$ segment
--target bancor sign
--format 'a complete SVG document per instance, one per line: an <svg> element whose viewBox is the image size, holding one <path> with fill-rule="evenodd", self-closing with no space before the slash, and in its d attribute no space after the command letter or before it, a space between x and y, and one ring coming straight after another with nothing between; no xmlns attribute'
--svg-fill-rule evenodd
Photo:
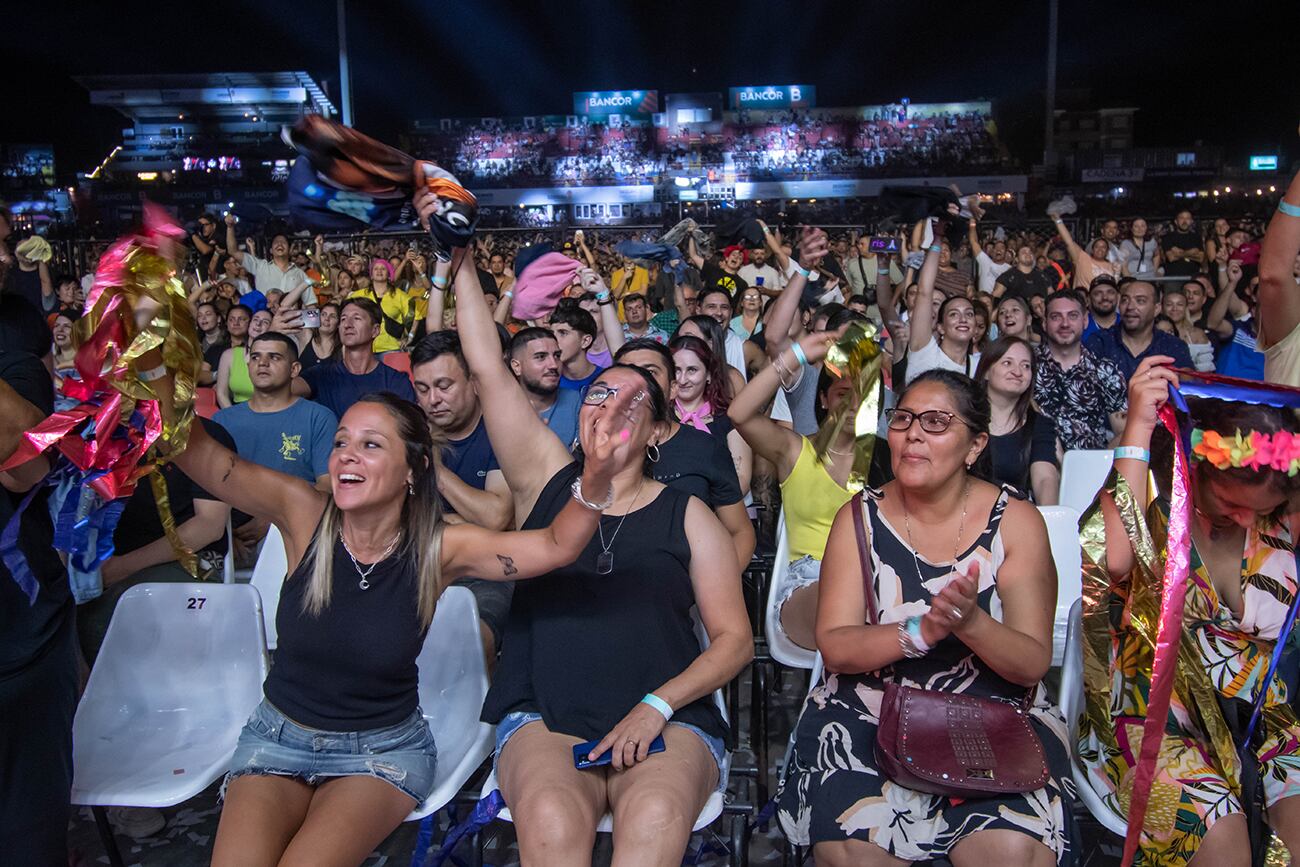
<svg viewBox="0 0 1300 867"><path fill-rule="evenodd" d="M620 114L646 118L659 111L658 91L653 90L624 90L624 91L574 92L574 114L593 116L606 116L612 114Z"/></svg>
<svg viewBox="0 0 1300 867"><path fill-rule="evenodd" d="M754 109L807 108L815 107L815 87L811 85L770 85L762 86L734 87L729 89L729 106L734 110L747 108Z"/></svg>

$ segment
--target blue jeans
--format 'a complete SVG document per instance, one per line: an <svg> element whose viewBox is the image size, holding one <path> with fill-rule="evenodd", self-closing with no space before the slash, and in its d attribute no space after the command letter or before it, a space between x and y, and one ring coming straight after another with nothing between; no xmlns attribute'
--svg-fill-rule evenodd
<svg viewBox="0 0 1300 867"><path fill-rule="evenodd" d="M287 718L265 698L255 710L241 733L226 782L246 774L287 776L315 786L333 778L352 776L371 776L390 784L421 804L435 788L436 749L431 732L419 708L403 722L393 726L357 732L333 732L305 727Z"/></svg>

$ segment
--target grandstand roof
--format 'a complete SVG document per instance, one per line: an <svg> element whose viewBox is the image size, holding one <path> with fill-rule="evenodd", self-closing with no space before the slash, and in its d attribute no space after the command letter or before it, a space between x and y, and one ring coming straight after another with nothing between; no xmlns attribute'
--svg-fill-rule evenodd
<svg viewBox="0 0 1300 867"><path fill-rule="evenodd" d="M221 73L77 76L75 80L89 91L91 104L112 107L137 123L175 119L181 115L218 120L243 118L250 110L269 123L294 123L305 109L327 116L338 113L329 98L311 76L302 71L282 72L237 72Z"/></svg>

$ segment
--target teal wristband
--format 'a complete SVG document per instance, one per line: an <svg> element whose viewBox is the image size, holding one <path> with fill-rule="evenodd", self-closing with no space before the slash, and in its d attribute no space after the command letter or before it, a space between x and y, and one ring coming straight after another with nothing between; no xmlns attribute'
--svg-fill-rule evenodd
<svg viewBox="0 0 1300 867"><path fill-rule="evenodd" d="M1277 209L1282 214L1293 217L1300 217L1300 206L1294 205L1289 203L1284 200L1280 200Z"/></svg>
<svg viewBox="0 0 1300 867"><path fill-rule="evenodd" d="M798 342L792 342L791 347L792 351L798 363L802 366L808 365L808 361L804 351Z"/></svg>
<svg viewBox="0 0 1300 867"><path fill-rule="evenodd" d="M674 712L667 702L652 693L647 693L640 702L650 706L659 712L664 716L666 722L671 720Z"/></svg>
<svg viewBox="0 0 1300 867"><path fill-rule="evenodd" d="M811 271L803 268L796 263L793 263L793 270L807 279L810 275Z"/></svg>
<svg viewBox="0 0 1300 867"><path fill-rule="evenodd" d="M921 629L921 616L912 616L905 621L905 629L914 646L923 654L927 653L933 648L925 642Z"/></svg>
<svg viewBox="0 0 1300 867"><path fill-rule="evenodd" d="M930 252L936 253L940 253L942 248L940 244L935 244L928 248Z"/></svg>
<svg viewBox="0 0 1300 867"><path fill-rule="evenodd" d="M1144 448L1133 446L1122 446L1114 448L1114 459L1133 459L1148 463L1150 462L1150 451Z"/></svg>
<svg viewBox="0 0 1300 867"><path fill-rule="evenodd" d="M441 275L432 275L431 282L433 286L440 289L445 288L449 285L449 278Z"/></svg>

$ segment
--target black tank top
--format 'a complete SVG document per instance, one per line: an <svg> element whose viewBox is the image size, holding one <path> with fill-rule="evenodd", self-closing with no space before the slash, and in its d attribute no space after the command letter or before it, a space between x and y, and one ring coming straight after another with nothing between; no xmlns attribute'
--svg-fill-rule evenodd
<svg viewBox="0 0 1300 867"><path fill-rule="evenodd" d="M652 501L630 513L612 545L614 572L604 576L596 571L600 537L594 537L574 564L517 584L502 645L502 655L484 706L482 719L493 724L515 711L540 712L550 730L589 740L604 737L645 695L681 673L702 653L690 613L695 601L689 574L690 550L683 523L690 495L667 487ZM521 529L546 527L570 499L570 484L580 471L572 463L549 481ZM709 695L675 711L674 721L690 723L719 738L729 739L729 731ZM602 516L601 525L607 543L618 525L620 516Z"/></svg>
<svg viewBox="0 0 1300 867"><path fill-rule="evenodd" d="M276 618L278 645L264 689L265 698L289 718L307 727L333 731L362 731L395 725L404 721L418 707L418 657L427 631L420 627L417 602L418 590L414 557L400 549L368 574L369 590L360 589L361 577L340 540L335 540L332 574L333 583L330 603L317 617L303 612L303 602L312 566L308 555L283 585Z"/></svg>

